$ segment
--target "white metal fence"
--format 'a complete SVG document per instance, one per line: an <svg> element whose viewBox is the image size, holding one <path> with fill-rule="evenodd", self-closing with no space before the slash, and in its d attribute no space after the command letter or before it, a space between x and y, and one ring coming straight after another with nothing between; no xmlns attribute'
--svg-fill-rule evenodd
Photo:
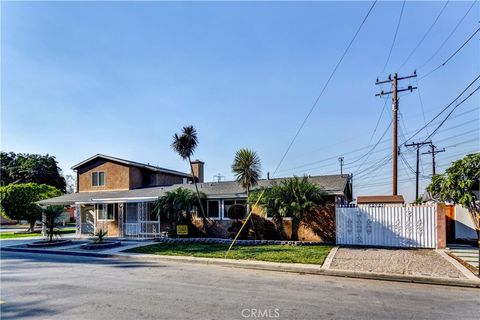
<svg viewBox="0 0 480 320"><path fill-rule="evenodd" d="M336 209L336 243L342 245L384 246L390 247L437 248L437 211L435 205L422 205L418 206L406 205L404 206L338 206Z"/></svg>

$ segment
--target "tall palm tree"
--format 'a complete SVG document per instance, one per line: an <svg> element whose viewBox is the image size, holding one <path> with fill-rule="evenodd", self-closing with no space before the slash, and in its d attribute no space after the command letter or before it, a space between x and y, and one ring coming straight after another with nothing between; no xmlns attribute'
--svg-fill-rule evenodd
<svg viewBox="0 0 480 320"><path fill-rule="evenodd" d="M196 191L198 201L203 222L203 229L207 234L207 220L204 211L199 190L198 189L196 178L194 175L193 164L192 166L191 156L193 155L198 143L197 131L192 125L183 127L180 135L175 133L173 137L172 147L184 160L188 160L190 167L192 176Z"/></svg>
<svg viewBox="0 0 480 320"><path fill-rule="evenodd" d="M234 174L236 181L241 184L242 188L246 189L247 199L250 193L251 188L257 185L261 175L261 162L260 158L256 152L252 150L246 148L242 148L235 153L234 161L232 165L232 170ZM252 217L252 227L256 238L257 236ZM247 212L248 210L248 204L247 206Z"/></svg>

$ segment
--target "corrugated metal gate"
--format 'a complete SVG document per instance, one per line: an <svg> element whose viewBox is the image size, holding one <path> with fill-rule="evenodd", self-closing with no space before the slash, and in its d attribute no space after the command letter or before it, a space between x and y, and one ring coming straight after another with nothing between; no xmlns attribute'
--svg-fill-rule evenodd
<svg viewBox="0 0 480 320"><path fill-rule="evenodd" d="M436 248L437 244L437 210L435 205L421 205L417 206L407 205L402 206L337 206L336 211L336 243L342 245L353 245L376 246L397 247Z"/></svg>

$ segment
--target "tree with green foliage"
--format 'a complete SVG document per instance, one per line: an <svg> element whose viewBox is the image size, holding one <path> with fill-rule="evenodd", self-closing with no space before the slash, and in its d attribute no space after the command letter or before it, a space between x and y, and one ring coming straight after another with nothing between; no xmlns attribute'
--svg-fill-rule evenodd
<svg viewBox="0 0 480 320"><path fill-rule="evenodd" d="M468 210L476 229L478 246L480 252L480 205L478 195L480 183L480 153L466 155L463 159L455 161L443 174L438 174L433 177L431 182L427 189L431 193L433 197L441 201L446 201L461 205Z"/></svg>
<svg viewBox="0 0 480 320"><path fill-rule="evenodd" d="M321 187L309 181L307 177L299 177L295 177L282 180L278 185L268 188L265 192L260 200L260 204L269 214L269 212L278 219L277 226L281 223L283 228L282 217L292 217L292 233L291 240L298 241L298 230L303 217L309 212L316 209L325 203L324 198L325 193Z"/></svg>
<svg viewBox="0 0 480 320"><path fill-rule="evenodd" d="M196 193L186 188L179 188L172 191L167 192L155 202L154 211L164 219L165 219L179 223L185 223L192 226L192 212L194 207L198 209L199 205L198 197ZM205 199L206 195L204 193L200 193L200 200Z"/></svg>
<svg viewBox="0 0 480 320"><path fill-rule="evenodd" d="M31 182L39 184L46 184L54 187L64 192L66 191L66 184L65 179L62 175L62 171L58 166L58 164L54 156L46 155L20 153L16 154L12 152L0 152L0 184L3 186L13 183L27 183Z"/></svg>
<svg viewBox="0 0 480 320"><path fill-rule="evenodd" d="M192 163L191 158L194 153L196 148L198 144L198 139L196 129L191 125L182 128L181 134L175 133L173 137L173 141L171 145L174 150L180 155L183 160L188 160L190 167L194 185L196 190L197 198L199 204L200 212L202 216L203 224L203 230L208 234L208 223L206 218L201 200L201 196L198 188L197 181L196 177L195 177Z"/></svg>
<svg viewBox="0 0 480 320"><path fill-rule="evenodd" d="M49 242L52 242L54 238L60 236L60 235L59 231L57 227L58 225L58 218L63 214L64 210L65 209L61 206L47 206L49 207L43 209L42 211L45 218L45 219L46 220L42 221L44 228L45 226L45 231L47 238Z"/></svg>
<svg viewBox="0 0 480 320"><path fill-rule="evenodd" d="M36 204L37 201L62 195L62 192L58 189L52 186L44 184L28 183L23 184L8 184L10 185L0 187L0 206L2 210L9 218L17 220L27 220L30 225L29 231L33 232L36 221L41 219L42 211L39 205Z"/></svg>

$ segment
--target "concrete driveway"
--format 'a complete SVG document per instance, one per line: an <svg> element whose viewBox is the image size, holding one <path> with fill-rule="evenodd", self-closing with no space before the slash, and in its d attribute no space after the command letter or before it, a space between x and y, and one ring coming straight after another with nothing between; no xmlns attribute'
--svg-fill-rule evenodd
<svg viewBox="0 0 480 320"><path fill-rule="evenodd" d="M267 314L276 319L477 319L480 308L480 290L473 289L354 279L260 271L213 266L167 262L148 262L114 259L2 252L1 257L2 302L0 306L3 319L180 319L184 320L193 319L257 319L259 314Z"/></svg>

